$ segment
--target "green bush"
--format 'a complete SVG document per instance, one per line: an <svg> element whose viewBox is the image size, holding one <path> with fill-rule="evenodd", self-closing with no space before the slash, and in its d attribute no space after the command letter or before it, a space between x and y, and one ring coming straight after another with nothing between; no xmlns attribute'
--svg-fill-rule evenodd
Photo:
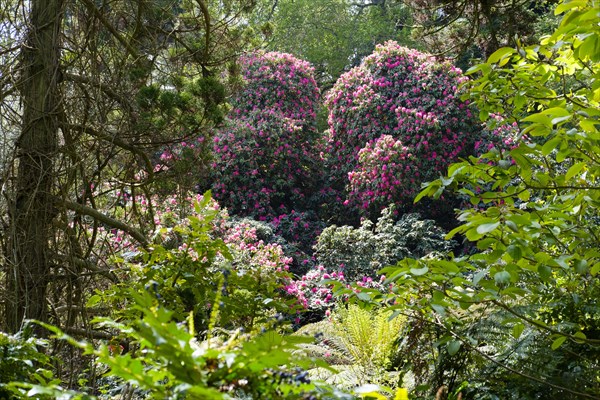
<svg viewBox="0 0 600 400"><path fill-rule="evenodd" d="M434 252L444 253L450 251L456 243L444 240L445 232L431 220L421 220L419 214L405 214L398 221L394 222L394 207L384 209L376 224L364 219L359 229L348 226L331 226L325 229L319 237L315 249L315 256L318 264L323 265L327 271L341 272L348 282L359 281L366 277L374 277L381 268L393 264L406 257L422 257Z"/></svg>

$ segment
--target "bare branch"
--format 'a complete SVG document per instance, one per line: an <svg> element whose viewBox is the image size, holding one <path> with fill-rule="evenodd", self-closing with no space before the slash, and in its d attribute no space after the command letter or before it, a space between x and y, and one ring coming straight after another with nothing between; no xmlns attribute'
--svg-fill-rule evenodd
<svg viewBox="0 0 600 400"><path fill-rule="evenodd" d="M125 48L134 58L136 61L140 58L139 54L135 48L128 42L104 16L98 9L91 0L81 0L84 4L98 19L105 27Z"/></svg>
<svg viewBox="0 0 600 400"><path fill-rule="evenodd" d="M113 228L118 229L129 234L133 238L140 243L143 247L147 247L149 243L146 237L137 229L125 223L115 219L93 208L77 203L64 199L58 199L57 197L56 202L71 210L83 215L87 215Z"/></svg>

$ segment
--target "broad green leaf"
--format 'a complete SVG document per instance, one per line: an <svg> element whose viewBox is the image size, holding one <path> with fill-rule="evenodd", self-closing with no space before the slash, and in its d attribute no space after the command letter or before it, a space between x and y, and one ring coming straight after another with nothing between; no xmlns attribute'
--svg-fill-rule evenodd
<svg viewBox="0 0 600 400"><path fill-rule="evenodd" d="M101 301L101 296L100 296L96 294L96 295L91 296L86 303L86 307L90 308L93 307Z"/></svg>
<svg viewBox="0 0 600 400"><path fill-rule="evenodd" d="M518 198L525 202L530 200L531 194L529 190L524 190L518 194Z"/></svg>
<svg viewBox="0 0 600 400"><path fill-rule="evenodd" d="M552 269L548 265L542 264L538 266L538 273L543 281L547 281L552 275Z"/></svg>
<svg viewBox="0 0 600 400"><path fill-rule="evenodd" d="M447 348L448 354L452 356L456 354L460 349L462 343L460 341L456 340L452 340L447 343Z"/></svg>
<svg viewBox="0 0 600 400"><path fill-rule="evenodd" d="M524 118L523 121L527 122L531 122L535 124L541 124L547 127L552 127L552 123L550 117L543 113L536 113Z"/></svg>
<svg viewBox="0 0 600 400"><path fill-rule="evenodd" d="M513 260L517 261L521 259L522 257L522 250L520 246L516 245L509 245L506 250L509 255Z"/></svg>
<svg viewBox="0 0 600 400"><path fill-rule="evenodd" d="M413 202L415 204L420 201L423 197L428 196L429 196L436 191L439 187L439 182L437 186L433 183L430 183L416 196Z"/></svg>
<svg viewBox="0 0 600 400"><path fill-rule="evenodd" d="M571 0L573 1L564 2L560 4L556 7L554 11L554 15L558 15L565 12L578 7L582 7L586 5L587 1L583 0Z"/></svg>
<svg viewBox="0 0 600 400"><path fill-rule="evenodd" d="M503 47L497 50L489 56L487 62L491 64L496 63L510 55L514 54L516 50L514 48L508 47Z"/></svg>
<svg viewBox="0 0 600 400"><path fill-rule="evenodd" d="M573 265L575 270L578 274L586 274L588 270L588 264L587 260L583 259L579 260L580 259L573 261Z"/></svg>
<svg viewBox="0 0 600 400"><path fill-rule="evenodd" d="M434 302L440 303L441 302L445 299L445 296L443 292L436 290L435 292L434 290L432 297Z"/></svg>
<svg viewBox="0 0 600 400"><path fill-rule="evenodd" d="M462 225L458 227L453 229L445 236L445 240L449 240L453 238L457 233L461 233L463 232L465 228Z"/></svg>
<svg viewBox="0 0 600 400"><path fill-rule="evenodd" d="M515 339L519 339L519 338L524 330L525 326L523 323L518 323L514 325L512 331L512 335Z"/></svg>
<svg viewBox="0 0 600 400"><path fill-rule="evenodd" d="M473 228L469 229L465 232L465 234L466 238L470 241L473 242L478 241L483 235L477 232L477 229Z"/></svg>
<svg viewBox="0 0 600 400"><path fill-rule="evenodd" d="M514 232L518 233L519 231L518 226L513 222L515 221L507 220L505 223L506 226Z"/></svg>
<svg viewBox="0 0 600 400"><path fill-rule="evenodd" d="M421 276L425 274L429 271L429 268L426 266L424 266L420 268L411 268L410 271L414 276Z"/></svg>
<svg viewBox="0 0 600 400"><path fill-rule="evenodd" d="M597 35L593 34L584 40L584 42L580 45L578 49L578 53L581 58L589 57L592 62L598 62L600 59L600 41Z"/></svg>
<svg viewBox="0 0 600 400"><path fill-rule="evenodd" d="M367 301L365 302L371 301L371 298L369 294L365 292L358 292L356 295L358 299L359 299L363 301Z"/></svg>
<svg viewBox="0 0 600 400"><path fill-rule="evenodd" d="M567 337L565 336L559 336L558 338L554 340L551 346L552 351L553 350L556 350L566 341Z"/></svg>
<svg viewBox="0 0 600 400"><path fill-rule="evenodd" d="M579 340L574 340L578 343L585 343L586 339L587 341L587 336L581 331L579 331L572 335Z"/></svg>
<svg viewBox="0 0 600 400"><path fill-rule="evenodd" d="M562 116L556 117L551 120L551 122L553 125L557 125L568 120L572 118L572 115L565 115L567 116Z"/></svg>
<svg viewBox="0 0 600 400"><path fill-rule="evenodd" d="M568 181L580 172L585 167L586 163L584 162L578 162L570 167L565 175L565 180Z"/></svg>
<svg viewBox="0 0 600 400"><path fill-rule="evenodd" d="M510 283L511 276L509 272L507 271L500 271L494 274L494 279L497 285L504 285Z"/></svg>
<svg viewBox="0 0 600 400"><path fill-rule="evenodd" d="M563 139L558 136L556 136L546 142L542 147L542 155L546 156L550 154L552 151L556 149L558 145Z"/></svg>
<svg viewBox="0 0 600 400"><path fill-rule="evenodd" d="M500 222L495 221L497 222L490 222L482 224L477 226L477 233L481 234L481 235L494 231L500 224Z"/></svg>

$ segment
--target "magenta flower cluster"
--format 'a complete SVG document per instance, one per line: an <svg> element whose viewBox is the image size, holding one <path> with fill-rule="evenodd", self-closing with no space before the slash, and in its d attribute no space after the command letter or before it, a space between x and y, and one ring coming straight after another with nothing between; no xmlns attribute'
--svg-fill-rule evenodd
<svg viewBox="0 0 600 400"><path fill-rule="evenodd" d="M461 71L447 62L437 60L431 56L401 46L392 41L378 46L373 54L365 59L362 64L342 76L327 96L326 103L329 110L329 126L325 155L334 182L343 190L347 190L347 204L366 209L382 209L393 202L401 210L406 210L406 205L411 203L422 182L438 177L460 155L471 153L475 135L483 128L474 116L468 102L460 101L459 86L466 78L462 76Z"/></svg>
<svg viewBox="0 0 600 400"><path fill-rule="evenodd" d="M285 287L285 293L296 298L298 306L308 311L324 311L332 309L335 305L336 301L334 294L334 287L337 286L351 290L355 293L360 293L362 288L369 289L376 289L382 292L386 292L389 288L384 285L385 276L381 275L377 280L366 276L356 282L348 281L342 270L334 271L328 271L324 266L317 266L297 280L290 280Z"/></svg>
<svg viewBox="0 0 600 400"><path fill-rule="evenodd" d="M520 135L520 128L516 122L509 123L504 116L497 114L491 114L481 135L476 138L474 145L474 154L478 157L494 149L503 152L509 151L517 147L519 140L529 140L526 136Z"/></svg>
<svg viewBox="0 0 600 400"><path fill-rule="evenodd" d="M244 88L232 99L233 117L244 117L253 112L259 112L267 110L278 111L283 117L314 125L316 118L316 107L320 94L318 87L314 78L314 70L310 63L298 59L290 54L275 52L270 52L265 54L257 53L242 57L240 61L243 77L246 82Z"/></svg>
<svg viewBox="0 0 600 400"><path fill-rule="evenodd" d="M318 219L317 215L311 211L301 211L291 210L291 212L282 214L275 217L271 222L275 229L275 233L281 236L287 240L289 244L308 254L312 252L312 247L314 244L314 240L322 231L325 227L324 223Z"/></svg>
<svg viewBox="0 0 600 400"><path fill-rule="evenodd" d="M235 214L270 221L276 216L287 213L305 204L314 183L314 178L319 170L319 154L317 150L316 111L319 93L310 65L288 54L268 53L248 56L242 59L243 75L247 83L231 102L234 108L224 128L219 131L214 138L213 193L222 205Z"/></svg>

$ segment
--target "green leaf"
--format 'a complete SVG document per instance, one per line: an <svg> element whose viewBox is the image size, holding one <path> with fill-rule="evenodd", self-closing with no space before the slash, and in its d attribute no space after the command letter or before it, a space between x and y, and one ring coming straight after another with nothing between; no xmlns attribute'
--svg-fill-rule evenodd
<svg viewBox="0 0 600 400"><path fill-rule="evenodd" d="M369 294L365 292L358 292L356 295L358 299L368 302L371 301L371 298Z"/></svg>
<svg viewBox="0 0 600 400"><path fill-rule="evenodd" d="M600 270L600 262L598 262L593 265L590 270L590 274L593 276L596 276Z"/></svg>
<svg viewBox="0 0 600 400"><path fill-rule="evenodd" d="M558 145L562 142L562 138L558 136L556 136L546 142L542 147L542 155L545 156L549 155L552 151L556 149Z"/></svg>
<svg viewBox="0 0 600 400"><path fill-rule="evenodd" d="M549 117L544 113L537 113L535 114L530 115L527 117L523 118L523 121L527 122L531 122L535 124L541 124L547 127L552 127L552 123L550 117Z"/></svg>
<svg viewBox="0 0 600 400"><path fill-rule="evenodd" d="M518 194L518 198L524 202L529 201L531 194L529 191L530 190L524 190Z"/></svg>
<svg viewBox="0 0 600 400"><path fill-rule="evenodd" d="M91 296L86 303L86 307L90 308L93 307L101 301L101 296L100 296L96 294L96 295Z"/></svg>
<svg viewBox="0 0 600 400"><path fill-rule="evenodd" d="M577 273L582 275L587 273L588 269L588 264L587 260L583 259L581 260L577 259L579 260L575 260L573 264L574 268Z"/></svg>
<svg viewBox="0 0 600 400"><path fill-rule="evenodd" d="M460 349L462 343L460 341L456 340L452 340L448 342L446 347L447 347L448 354L452 356L456 354Z"/></svg>
<svg viewBox="0 0 600 400"><path fill-rule="evenodd" d="M438 303L442 302L445 298L445 296L443 292L436 290L435 292L434 290L432 297L434 302Z"/></svg>
<svg viewBox="0 0 600 400"><path fill-rule="evenodd" d="M503 47L497 50L489 56L487 62L491 64L493 63L497 63L498 61L502 60L508 56L514 54L516 50L514 48L508 47Z"/></svg>
<svg viewBox="0 0 600 400"><path fill-rule="evenodd" d="M568 181L580 172L585 167L586 163L584 162L578 162L570 167L565 175L565 181Z"/></svg>
<svg viewBox="0 0 600 400"><path fill-rule="evenodd" d="M429 268L426 266L424 266L420 268L411 268L410 271L412 275L417 276L421 276L425 274L429 271Z"/></svg>
<svg viewBox="0 0 600 400"><path fill-rule="evenodd" d="M509 245L506 250L509 255L513 260L517 261L522 258L522 251L520 246L514 245Z"/></svg>
<svg viewBox="0 0 600 400"><path fill-rule="evenodd" d="M558 15L565 12L577 7L581 7L588 3L584 0L573 0L568 2L564 2L560 4L555 8L554 15Z"/></svg>
<svg viewBox="0 0 600 400"><path fill-rule="evenodd" d="M494 274L494 279L497 285L504 285L510 283L511 276L509 272L507 271L500 271Z"/></svg>
<svg viewBox="0 0 600 400"><path fill-rule="evenodd" d="M513 326L512 333L513 338L518 339L520 339L519 338L524 330L525 326L523 323L518 323Z"/></svg>
<svg viewBox="0 0 600 400"><path fill-rule="evenodd" d="M490 222L479 225L478 225L476 230L477 232L478 233L482 235L491 232L497 228L500 224L500 222L495 221L497 222Z"/></svg>
<svg viewBox="0 0 600 400"><path fill-rule="evenodd" d="M553 118L551 121L551 122L553 125L557 125L568 120L572 118L572 115L565 115L567 116L562 116Z"/></svg>
<svg viewBox="0 0 600 400"><path fill-rule="evenodd" d="M538 266L538 273L543 281L547 281L552 275L552 269L548 265L542 264Z"/></svg>
<svg viewBox="0 0 600 400"><path fill-rule="evenodd" d="M597 35L592 34L584 40L584 42L580 45L578 49L578 53L581 58L589 57L590 61L596 62L600 61L600 41Z"/></svg>
<svg viewBox="0 0 600 400"><path fill-rule="evenodd" d="M551 346L552 351L553 350L556 350L566 341L567 337L565 336L559 336L558 338L554 340Z"/></svg>
<svg viewBox="0 0 600 400"><path fill-rule="evenodd" d="M428 196L429 196L433 193L440 187L438 182L437 186L434 183L430 183L416 196L413 202L415 204L420 201L423 197Z"/></svg>
<svg viewBox="0 0 600 400"><path fill-rule="evenodd" d="M461 225L456 228L452 229L445 237L445 240L449 240L453 238L457 233L462 233L464 230L464 226Z"/></svg>
<svg viewBox="0 0 600 400"><path fill-rule="evenodd" d="M585 343L586 339L587 341L587 336L581 331L579 331L572 335L579 340L575 340L576 342L580 344Z"/></svg>
<svg viewBox="0 0 600 400"><path fill-rule="evenodd" d="M507 220L504 224L514 232L518 233L519 231L518 227L515 222L511 220Z"/></svg>

